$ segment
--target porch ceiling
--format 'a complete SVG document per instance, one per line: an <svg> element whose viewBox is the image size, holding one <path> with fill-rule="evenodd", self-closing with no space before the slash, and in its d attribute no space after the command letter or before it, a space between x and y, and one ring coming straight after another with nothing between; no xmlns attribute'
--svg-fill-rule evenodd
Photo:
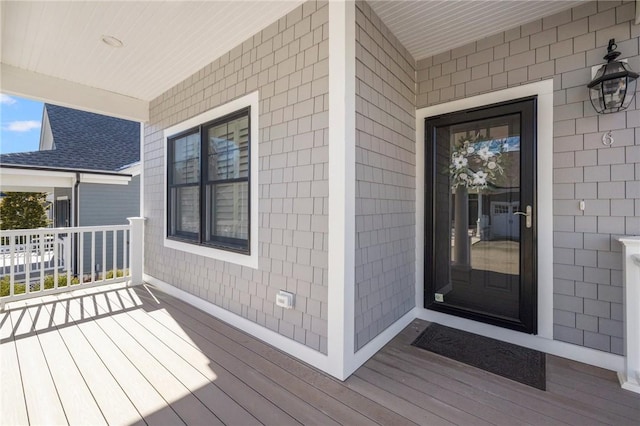
<svg viewBox="0 0 640 426"><path fill-rule="evenodd" d="M2 35L1 61L8 80L3 84L2 90L19 95L31 95L19 92L26 86L24 78L44 84L75 83L78 89L99 89L103 95L117 95L116 99L150 101L298 6L303 1L254 0L250 1L220 1L172 2L143 1L129 2L45 2L1 1ZM114 49L101 41L103 35L113 36L124 42L124 47ZM23 82L11 88L13 81Z"/></svg>
<svg viewBox="0 0 640 426"><path fill-rule="evenodd" d="M33 98L72 107L139 121L147 121L150 101L298 6L304 0L249 0L245 1L211 1L177 2L140 1L130 2L46 2L2 1L0 7L1 23L1 90L6 93ZM518 1L512 0L490 1L371 1L373 8L417 60L521 24L574 6L581 1ZM109 47L100 40L105 35L117 37L125 44L122 48Z"/></svg>
<svg viewBox="0 0 640 426"><path fill-rule="evenodd" d="M369 2L376 13L416 60L422 59L469 43L474 41L556 13L573 7L583 2L572 0L478 0L454 1L450 0L430 1L401 1L375 0Z"/></svg>

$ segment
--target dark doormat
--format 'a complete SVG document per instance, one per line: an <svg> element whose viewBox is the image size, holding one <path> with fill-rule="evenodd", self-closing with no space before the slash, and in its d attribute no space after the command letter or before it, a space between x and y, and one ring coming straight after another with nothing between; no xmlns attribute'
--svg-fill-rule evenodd
<svg viewBox="0 0 640 426"><path fill-rule="evenodd" d="M444 326L433 322L412 344L412 345L513 380L546 391L546 374L545 353L512 344Z"/></svg>

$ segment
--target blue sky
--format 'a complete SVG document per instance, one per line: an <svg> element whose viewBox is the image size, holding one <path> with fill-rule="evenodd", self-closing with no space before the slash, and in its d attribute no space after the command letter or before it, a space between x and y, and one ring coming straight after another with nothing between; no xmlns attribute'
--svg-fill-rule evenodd
<svg viewBox="0 0 640 426"><path fill-rule="evenodd" d="M0 94L0 153L5 153L31 151L38 150L43 107L43 103L4 94Z"/></svg>

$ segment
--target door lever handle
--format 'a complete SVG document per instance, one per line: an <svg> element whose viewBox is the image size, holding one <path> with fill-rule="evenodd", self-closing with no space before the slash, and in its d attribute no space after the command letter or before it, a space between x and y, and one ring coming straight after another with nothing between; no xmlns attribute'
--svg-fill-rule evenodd
<svg viewBox="0 0 640 426"><path fill-rule="evenodd" d="M515 215L520 215L525 216L525 225L528 229L532 227L532 209L531 205L527 205L524 213L519 211L512 213Z"/></svg>

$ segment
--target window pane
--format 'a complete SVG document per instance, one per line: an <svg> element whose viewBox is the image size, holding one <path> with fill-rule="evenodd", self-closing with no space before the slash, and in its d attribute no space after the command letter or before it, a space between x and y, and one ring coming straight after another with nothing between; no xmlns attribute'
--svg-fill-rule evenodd
<svg viewBox="0 0 640 426"><path fill-rule="evenodd" d="M207 185L207 193L208 206L207 211L208 227L208 237L209 241L215 241L218 237L248 240L248 230L249 223L248 214L249 210L248 205L248 182L237 182L239 183Z"/></svg>
<svg viewBox="0 0 640 426"><path fill-rule="evenodd" d="M209 128L208 133L208 144L209 155L215 155L214 160L216 161L209 160L209 180L228 179L240 178L248 176L248 135L249 131L248 126L248 116L244 116L219 125Z"/></svg>
<svg viewBox="0 0 640 426"><path fill-rule="evenodd" d="M199 232L199 187L195 186L172 188L171 193L171 235L178 235L186 233L193 234L196 239Z"/></svg>
<svg viewBox="0 0 640 426"><path fill-rule="evenodd" d="M197 183L199 180L200 169L199 165L200 161L200 151L199 134L196 133L177 139L173 141L173 163L172 184Z"/></svg>

